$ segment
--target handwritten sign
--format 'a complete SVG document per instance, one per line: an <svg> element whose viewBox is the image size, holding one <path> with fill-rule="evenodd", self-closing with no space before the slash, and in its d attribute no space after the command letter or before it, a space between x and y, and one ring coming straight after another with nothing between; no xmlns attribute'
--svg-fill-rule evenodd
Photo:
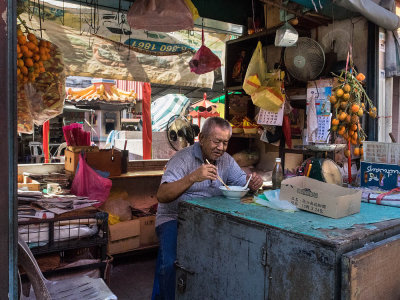
<svg viewBox="0 0 400 300"><path fill-rule="evenodd" d="M396 165L386 164L381 164L365 162L361 162L361 187L378 187L385 190L390 190L400 186L400 166Z"/></svg>

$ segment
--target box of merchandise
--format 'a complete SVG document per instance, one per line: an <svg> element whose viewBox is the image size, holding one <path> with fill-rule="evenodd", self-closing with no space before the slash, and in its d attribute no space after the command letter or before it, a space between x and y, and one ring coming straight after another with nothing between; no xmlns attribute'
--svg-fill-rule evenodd
<svg viewBox="0 0 400 300"><path fill-rule="evenodd" d="M100 149L100 150L96 147L69 147L65 151L65 170L70 173L75 174L78 164L80 151L84 151L86 158L86 163L94 169L110 173L110 176L117 176L121 175L121 151L116 149Z"/></svg>
<svg viewBox="0 0 400 300"><path fill-rule="evenodd" d="M157 218L153 215L154 216L147 216L138 218L139 221L140 219L140 246L143 247L147 246L151 246L159 242L158 241L158 240L155 229L155 218Z"/></svg>
<svg viewBox="0 0 400 300"><path fill-rule="evenodd" d="M305 176L299 176L286 179L287 180L282 181L280 193L280 200L286 200L290 202L300 209L333 218L340 218L360 212L361 195L361 191L353 189L341 187L337 185L325 183Z"/></svg>
<svg viewBox="0 0 400 300"><path fill-rule="evenodd" d="M378 187L385 190L391 190L395 188L400 187L400 165L390 164L376 163L366 162L362 161L361 164L361 187Z"/></svg>
<svg viewBox="0 0 400 300"><path fill-rule="evenodd" d="M122 222L109 226L109 235L107 251L109 255L122 253L131 251L140 247L140 220L138 219L131 220Z"/></svg>

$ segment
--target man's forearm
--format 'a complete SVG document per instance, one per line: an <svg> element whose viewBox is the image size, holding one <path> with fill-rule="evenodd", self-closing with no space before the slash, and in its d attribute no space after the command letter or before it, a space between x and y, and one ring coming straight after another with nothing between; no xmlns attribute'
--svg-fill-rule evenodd
<svg viewBox="0 0 400 300"><path fill-rule="evenodd" d="M174 182L165 183L161 184L158 190L157 194L157 198L160 203L167 203L171 202L176 199L180 196L188 189L193 185L194 181L191 180L191 174L189 174L181 179Z"/></svg>

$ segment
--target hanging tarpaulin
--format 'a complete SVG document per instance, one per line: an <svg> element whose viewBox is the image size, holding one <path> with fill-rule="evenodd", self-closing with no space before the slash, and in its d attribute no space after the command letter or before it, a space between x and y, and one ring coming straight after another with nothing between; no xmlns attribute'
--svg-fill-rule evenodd
<svg viewBox="0 0 400 300"><path fill-rule="evenodd" d="M74 76L85 76L138 81L161 84L200 87L212 87L214 76L213 72L201 75L191 73L188 64L194 53L201 45L201 32L195 31L182 31L170 33L163 33L140 30L132 30L126 22L126 14L122 12L114 12L91 8L60 1L51 1L51 6L47 1L42 11L44 18L41 23L43 37L58 45L63 52L67 75ZM227 35L206 33L207 46L223 61L225 42ZM22 17L30 27L37 29L40 27L37 15L31 16L24 12ZM31 11L39 12L31 7Z"/></svg>
<svg viewBox="0 0 400 300"><path fill-rule="evenodd" d="M143 158L144 160L152 158L152 131L151 108L151 87L149 83L143 83L143 90L142 113L142 117L143 127L142 131L143 147Z"/></svg>

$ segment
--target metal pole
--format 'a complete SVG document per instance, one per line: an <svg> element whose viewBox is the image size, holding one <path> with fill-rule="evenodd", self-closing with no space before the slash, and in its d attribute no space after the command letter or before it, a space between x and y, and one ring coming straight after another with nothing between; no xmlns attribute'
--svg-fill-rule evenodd
<svg viewBox="0 0 400 300"><path fill-rule="evenodd" d="M16 99L16 1L8 0L0 0L0 79L0 139L3 141L0 145L0 183L0 233L0 267L0 299L18 299L17 272L17 233L16 190L17 156L17 132L16 121L17 117L16 110L17 106Z"/></svg>

